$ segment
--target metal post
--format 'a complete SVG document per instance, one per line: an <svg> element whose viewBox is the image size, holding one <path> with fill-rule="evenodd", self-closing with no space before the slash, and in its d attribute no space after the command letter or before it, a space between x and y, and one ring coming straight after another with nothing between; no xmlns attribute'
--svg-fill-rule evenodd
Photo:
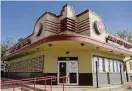
<svg viewBox="0 0 132 91"><path fill-rule="evenodd" d="M63 91L64 91L64 77L62 78L63 80Z"/></svg>
<svg viewBox="0 0 132 91"><path fill-rule="evenodd" d="M107 76L108 84L110 84L110 76L109 72L107 72Z"/></svg>
<svg viewBox="0 0 132 91"><path fill-rule="evenodd" d="M51 90L49 91L52 91L52 78L51 81Z"/></svg>
<svg viewBox="0 0 132 91"><path fill-rule="evenodd" d="M21 91L23 91L23 84L21 80Z"/></svg>
<svg viewBox="0 0 132 91"><path fill-rule="evenodd" d="M36 78L35 77L34 84L34 91L36 90L35 86L36 82Z"/></svg>
<svg viewBox="0 0 132 91"><path fill-rule="evenodd" d="M46 79L44 80L45 82L45 90L43 91L46 91Z"/></svg>
<svg viewBox="0 0 132 91"><path fill-rule="evenodd" d="M121 84L123 84L122 75L122 66L120 62L120 72L121 80Z"/></svg>
<svg viewBox="0 0 132 91"><path fill-rule="evenodd" d="M127 82L129 82L128 75L127 65L125 61L125 66L124 64L126 71L126 76Z"/></svg>
<svg viewBox="0 0 132 91"><path fill-rule="evenodd" d="M13 91L15 91L15 83L14 81L13 87Z"/></svg>
<svg viewBox="0 0 132 91"><path fill-rule="evenodd" d="M98 62L96 60L96 76L97 88L99 87L98 84Z"/></svg>

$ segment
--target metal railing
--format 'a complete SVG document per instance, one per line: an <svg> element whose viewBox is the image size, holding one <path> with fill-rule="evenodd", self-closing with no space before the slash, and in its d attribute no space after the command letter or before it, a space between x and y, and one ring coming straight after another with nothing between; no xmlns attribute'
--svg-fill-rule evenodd
<svg viewBox="0 0 132 91"><path fill-rule="evenodd" d="M62 85L63 90L61 91L64 91L64 86L67 81L68 81L68 77L64 76L63 77L49 76L45 76L47 77L43 77L31 78L27 79L15 80L5 81L1 82L1 87L8 86L8 85L12 85L13 87L12 91L15 91L16 85L20 85L21 89L20 87L21 91L24 91L25 84L28 83L33 83L33 87L29 88L31 89L35 91L36 91L37 87L36 89L36 83L40 81L44 81L45 85L44 83L44 90L42 91L52 91L52 86L53 84L52 83L58 79L62 79L62 83L63 87ZM47 90L46 85L47 85L47 81L50 81L50 90Z"/></svg>

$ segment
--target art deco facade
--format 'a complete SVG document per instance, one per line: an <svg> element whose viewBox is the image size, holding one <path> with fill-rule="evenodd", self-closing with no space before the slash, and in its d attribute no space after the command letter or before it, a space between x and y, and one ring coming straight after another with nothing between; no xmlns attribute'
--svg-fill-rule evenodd
<svg viewBox="0 0 132 91"><path fill-rule="evenodd" d="M132 75L132 63L131 65L132 59L131 60L132 52L132 44L116 36L106 32L106 27L101 17L95 13L90 10L87 10L77 15L73 9L70 5L64 5L59 15L56 15L49 12L46 12L38 18L34 26L33 33L20 42L15 45L10 49L6 52L6 56L4 60L8 62L8 66L9 70L8 75L12 78L25 78L41 76L69 76L68 80L67 85L73 85L94 86L98 86L96 85L102 86L110 84L123 84L127 82L127 81L131 81ZM53 84L61 84L61 80L60 82L59 79Z"/></svg>

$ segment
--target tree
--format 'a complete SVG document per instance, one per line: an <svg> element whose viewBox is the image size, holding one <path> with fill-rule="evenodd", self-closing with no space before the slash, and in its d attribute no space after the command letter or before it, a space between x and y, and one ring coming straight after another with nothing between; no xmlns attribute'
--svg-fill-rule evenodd
<svg viewBox="0 0 132 91"><path fill-rule="evenodd" d="M8 48L6 44L2 43L1 46L1 58L3 58L3 56L4 56L7 49Z"/></svg>
<svg viewBox="0 0 132 91"><path fill-rule="evenodd" d="M132 43L132 30L130 33L129 31L128 40L128 41Z"/></svg>
<svg viewBox="0 0 132 91"><path fill-rule="evenodd" d="M16 42L12 39L14 38L7 37L5 41L3 43L2 41L1 48L1 57L5 57L4 56L6 52L6 50L10 49L10 48L16 44ZM19 37L18 42L20 42L25 38L20 38Z"/></svg>
<svg viewBox="0 0 132 91"><path fill-rule="evenodd" d="M5 43L6 44L8 48L6 49L10 49L13 45L14 47L14 43L15 45L16 43L13 38L7 37Z"/></svg>
<svg viewBox="0 0 132 91"><path fill-rule="evenodd" d="M20 42L25 38L20 38L19 37L18 42Z"/></svg>
<svg viewBox="0 0 132 91"><path fill-rule="evenodd" d="M123 39L127 41L132 43L132 30L126 29L125 29L121 31L117 31L116 35L117 33L117 37L118 36Z"/></svg>
<svg viewBox="0 0 132 91"><path fill-rule="evenodd" d="M1 57L2 59L5 55L6 51L7 50L12 47L15 43L15 41L11 38L8 37L8 39L7 37L5 41L1 43Z"/></svg>

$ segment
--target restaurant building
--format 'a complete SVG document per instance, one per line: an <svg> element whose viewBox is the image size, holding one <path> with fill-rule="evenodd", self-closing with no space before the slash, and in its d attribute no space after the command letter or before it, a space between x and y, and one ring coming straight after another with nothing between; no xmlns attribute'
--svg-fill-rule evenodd
<svg viewBox="0 0 132 91"><path fill-rule="evenodd" d="M33 33L15 45L6 52L6 56L3 60L8 61L8 77L17 79L24 78L28 78L42 76L54 76L58 77L65 76L69 76L68 82L66 83L67 85L92 86L97 86L101 87L110 84L124 84L129 81L131 81L132 75L132 44L116 36L106 32L106 27L101 17L97 14L89 9L77 15L76 15L74 10L73 10L72 6L66 4L62 9L59 16L50 12L46 12L38 18L34 26ZM59 85L62 81L58 79L54 84Z"/></svg>

